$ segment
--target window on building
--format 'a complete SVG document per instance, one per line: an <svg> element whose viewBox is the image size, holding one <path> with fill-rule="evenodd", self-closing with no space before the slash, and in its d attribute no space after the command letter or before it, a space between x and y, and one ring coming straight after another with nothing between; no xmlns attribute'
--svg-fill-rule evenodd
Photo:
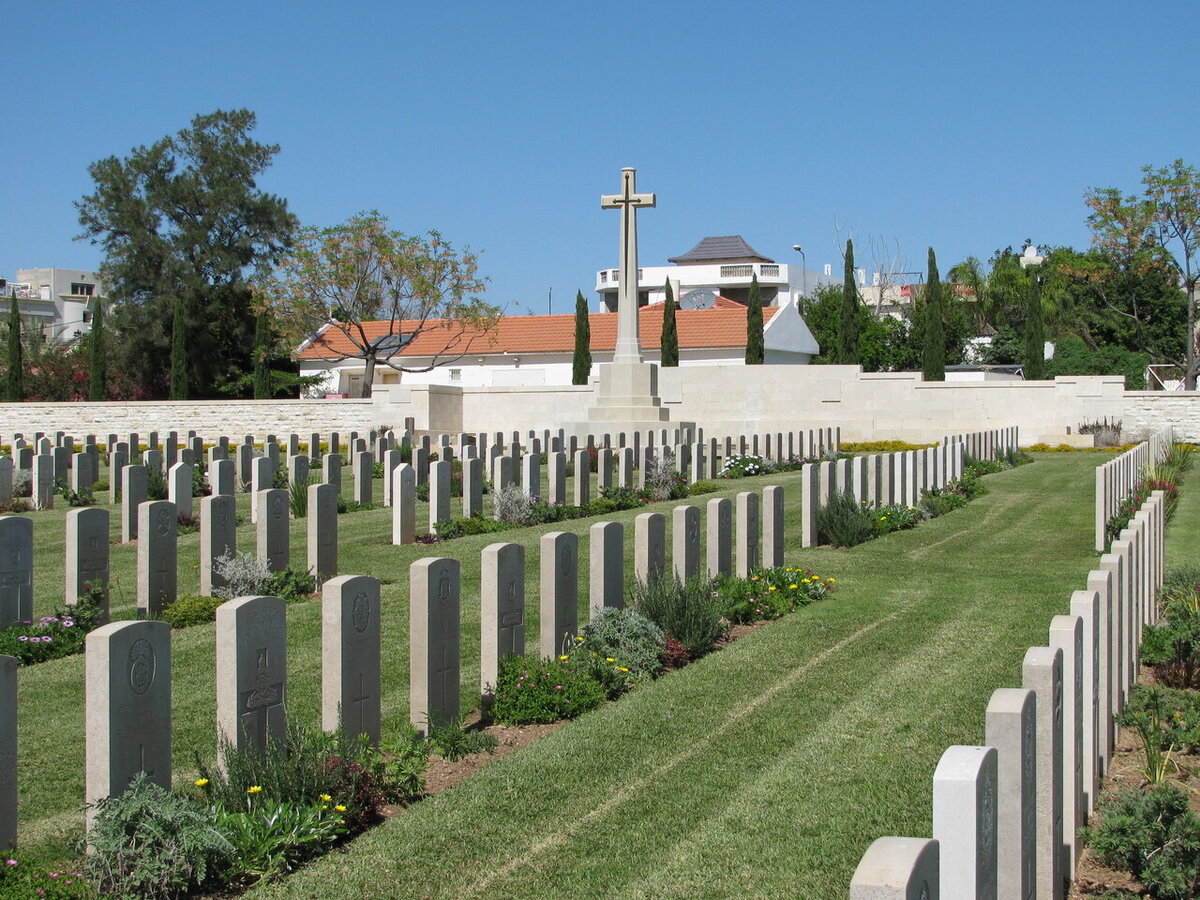
<svg viewBox="0 0 1200 900"><path fill-rule="evenodd" d="M95 285L87 283L72 283L70 293L74 296L93 296Z"/></svg>
<svg viewBox="0 0 1200 900"><path fill-rule="evenodd" d="M451 382L457 382L461 381L461 369L453 368L449 370L450 378Z"/></svg>
<svg viewBox="0 0 1200 900"><path fill-rule="evenodd" d="M86 324L91 322L92 318L92 313L89 309L82 312L82 322Z"/></svg>

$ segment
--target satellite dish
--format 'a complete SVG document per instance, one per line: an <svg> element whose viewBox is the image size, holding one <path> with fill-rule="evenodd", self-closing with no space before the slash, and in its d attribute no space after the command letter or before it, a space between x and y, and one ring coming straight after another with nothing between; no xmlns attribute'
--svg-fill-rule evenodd
<svg viewBox="0 0 1200 900"><path fill-rule="evenodd" d="M704 289L694 289L682 295L680 299L680 308L686 310L696 310L712 308L715 304L716 300L716 296L713 291Z"/></svg>

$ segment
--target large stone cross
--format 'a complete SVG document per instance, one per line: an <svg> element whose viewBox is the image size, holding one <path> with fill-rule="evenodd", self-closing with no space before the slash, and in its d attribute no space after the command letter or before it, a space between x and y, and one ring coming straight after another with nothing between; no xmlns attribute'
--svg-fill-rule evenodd
<svg viewBox="0 0 1200 900"><path fill-rule="evenodd" d="M602 209L621 209L620 244L620 270L618 300L618 334L613 362L642 362L638 330L638 250L636 212L639 207L655 207L656 199L654 193L636 194L636 169L626 166L622 171L622 193L613 195L602 195L601 200Z"/></svg>

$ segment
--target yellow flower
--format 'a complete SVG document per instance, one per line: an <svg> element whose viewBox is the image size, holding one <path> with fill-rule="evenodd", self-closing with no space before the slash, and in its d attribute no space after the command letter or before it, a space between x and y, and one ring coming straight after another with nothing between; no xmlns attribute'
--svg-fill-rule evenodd
<svg viewBox="0 0 1200 900"><path fill-rule="evenodd" d="M607 657L605 662L611 663L615 662L615 659L611 657Z"/></svg>
<svg viewBox="0 0 1200 900"><path fill-rule="evenodd" d="M627 667L620 667L620 671L627 673L630 671Z"/></svg>
<svg viewBox="0 0 1200 900"><path fill-rule="evenodd" d="M585 640L581 637L578 636L573 639L577 642L582 642Z"/></svg>
<svg viewBox="0 0 1200 900"><path fill-rule="evenodd" d="M320 800L326 803L333 801L331 795L327 794L322 794L318 796Z"/></svg>
<svg viewBox="0 0 1200 900"><path fill-rule="evenodd" d="M205 778L200 778L194 781L194 785L201 788L209 784L209 779Z"/></svg>
<svg viewBox="0 0 1200 900"><path fill-rule="evenodd" d="M797 589L798 585L794 583L790 585L789 584L789 589L793 589L791 590Z"/></svg>
<svg viewBox="0 0 1200 900"><path fill-rule="evenodd" d="M802 579L802 583L806 584L810 583L811 579L807 577L806 577Z"/></svg>
<svg viewBox="0 0 1200 900"><path fill-rule="evenodd" d="M248 787L246 792L249 794L255 794L259 793L263 790L261 786L255 785Z"/></svg>
<svg viewBox="0 0 1200 900"><path fill-rule="evenodd" d="M772 585L768 589L769 592L774 591L778 590L777 589L776 587Z"/></svg>
<svg viewBox="0 0 1200 900"><path fill-rule="evenodd" d="M569 658L569 656L564 654L559 656L559 661L567 661Z"/></svg>
<svg viewBox="0 0 1200 900"><path fill-rule="evenodd" d="M827 583L835 583L836 580L834 578L831 577L827 579Z"/></svg>
<svg viewBox="0 0 1200 900"><path fill-rule="evenodd" d="M346 812L347 806L339 804L334 806L335 811L342 813Z"/></svg>

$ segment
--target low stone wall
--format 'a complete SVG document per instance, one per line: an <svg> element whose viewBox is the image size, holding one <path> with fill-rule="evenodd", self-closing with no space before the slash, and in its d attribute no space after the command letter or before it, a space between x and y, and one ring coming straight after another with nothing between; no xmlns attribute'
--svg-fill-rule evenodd
<svg viewBox="0 0 1200 900"><path fill-rule="evenodd" d="M863 373L855 366L757 366L713 366L659 369L660 398L673 423L694 422L711 435L737 435L841 426L844 441L896 439L931 443L949 431L984 431L1016 424L1024 444L1067 442L1082 423L1105 419L1122 421L1126 440L1140 440L1171 425L1180 440L1200 441L1200 392L1125 392L1120 376L1073 376L1033 382L923 382L918 373ZM0 435L62 430L73 434L195 430L208 436L321 431L364 431L381 424L400 429L410 417L418 430L446 433L554 429L586 421L595 396L595 381L585 386L462 387L445 385L377 385L370 400L206 401L111 403L0 404Z"/></svg>
<svg viewBox="0 0 1200 900"><path fill-rule="evenodd" d="M230 401L175 401L36 403L0 404L0 432L6 439L16 432L30 437L37 431L51 433L61 430L73 436L139 433L143 436L154 430L164 435L173 430L183 434L192 429L207 439L222 436L239 438L248 433L257 435L338 431L346 435L352 430L365 432L375 425L375 403L371 400L314 400Z"/></svg>

